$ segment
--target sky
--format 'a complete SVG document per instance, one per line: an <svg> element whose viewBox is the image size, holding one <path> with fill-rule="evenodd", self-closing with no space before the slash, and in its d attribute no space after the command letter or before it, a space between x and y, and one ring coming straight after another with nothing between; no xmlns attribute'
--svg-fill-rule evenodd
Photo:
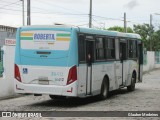
<svg viewBox="0 0 160 120"><path fill-rule="evenodd" d="M152 23L155 27L159 27L160 25L160 0L92 0L93 5L92 3L93 8L92 13L93 14L92 19L92 26L98 28L107 28L115 26L119 26L123 27L124 25L124 12L126 12L127 24L128 27L133 27L134 24L142 24L146 23L149 24L150 22L150 13L153 16ZM56 23L71 25L86 27L88 27L89 17L89 6L90 0L31 0L31 24L34 25L52 25ZM0 0L0 25L4 25L17 27L22 26L22 1L20 0ZM24 4L25 10L25 26L27 22L27 12L26 14L27 8L27 0L24 0L25 6ZM158 15L154 13L159 13L159 15Z"/></svg>

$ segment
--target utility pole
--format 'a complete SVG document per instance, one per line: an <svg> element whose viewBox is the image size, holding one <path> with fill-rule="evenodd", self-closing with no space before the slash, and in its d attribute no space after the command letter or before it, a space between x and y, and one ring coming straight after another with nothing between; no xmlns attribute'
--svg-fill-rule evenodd
<svg viewBox="0 0 160 120"><path fill-rule="evenodd" d="M89 28L92 28L92 0L90 0L90 6L89 19Z"/></svg>
<svg viewBox="0 0 160 120"><path fill-rule="evenodd" d="M151 34L152 30L152 14L150 14L150 41L149 39L150 46L150 51L152 51L152 41L151 43L152 39L152 32Z"/></svg>
<svg viewBox="0 0 160 120"><path fill-rule="evenodd" d="M124 13L124 32L127 33L127 26L126 17L126 13Z"/></svg>
<svg viewBox="0 0 160 120"><path fill-rule="evenodd" d="M25 21L24 10L24 0L20 0L22 1L22 19L23 27L25 25Z"/></svg>
<svg viewBox="0 0 160 120"><path fill-rule="evenodd" d="M31 21L30 12L30 0L27 0L27 25L31 25Z"/></svg>

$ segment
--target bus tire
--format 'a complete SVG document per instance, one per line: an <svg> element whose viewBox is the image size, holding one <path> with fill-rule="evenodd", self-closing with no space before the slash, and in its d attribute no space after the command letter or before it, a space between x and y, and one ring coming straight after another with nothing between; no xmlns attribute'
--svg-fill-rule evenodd
<svg viewBox="0 0 160 120"><path fill-rule="evenodd" d="M134 91L135 89L136 77L136 75L134 74L132 74L131 83L131 85L127 86L127 90L130 91Z"/></svg>
<svg viewBox="0 0 160 120"><path fill-rule="evenodd" d="M109 89L109 84L107 79L105 78L104 78L102 83L101 88L100 98L103 100L104 100L108 97Z"/></svg>

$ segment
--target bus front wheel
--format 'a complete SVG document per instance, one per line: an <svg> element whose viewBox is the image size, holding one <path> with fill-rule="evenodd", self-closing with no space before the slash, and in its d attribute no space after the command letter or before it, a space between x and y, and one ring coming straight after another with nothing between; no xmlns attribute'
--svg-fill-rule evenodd
<svg viewBox="0 0 160 120"><path fill-rule="evenodd" d="M131 80L131 85L129 86L127 86L127 90L130 91L134 91L135 89L136 77L136 76L137 75L133 74Z"/></svg>
<svg viewBox="0 0 160 120"><path fill-rule="evenodd" d="M103 100L104 100L108 97L109 89L109 84L106 78L105 77L102 83L101 88L100 98Z"/></svg>

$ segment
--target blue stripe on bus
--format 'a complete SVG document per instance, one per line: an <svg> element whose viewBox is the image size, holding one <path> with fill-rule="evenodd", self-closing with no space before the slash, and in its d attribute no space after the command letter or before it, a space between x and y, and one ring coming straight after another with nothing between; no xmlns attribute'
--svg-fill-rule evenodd
<svg viewBox="0 0 160 120"><path fill-rule="evenodd" d="M71 36L72 40L70 42L69 53L68 62L68 66L73 66L74 65L78 66L78 42L77 37L78 39L77 34L77 32L74 28L71 33Z"/></svg>
<svg viewBox="0 0 160 120"><path fill-rule="evenodd" d="M83 28L73 28L69 27L65 28L60 27L55 28L47 26L43 26L39 27L35 26L36 27L32 26L34 27L26 27L20 28L17 30L16 39L16 46L15 63L18 64L23 64L40 65L45 65L52 66L50 65L63 66L69 66L78 65L78 47L77 32L92 34L96 34L112 36L119 36L118 34L120 33L116 32L113 32L109 31L99 30ZM48 62L47 62L43 60L43 62L35 62L38 61L32 58L32 61L31 58L27 58L27 57L23 55L21 59L20 56L20 49L21 51L20 44L20 32L23 31L37 31L35 30L39 31L38 30L61 31L67 32L71 32L71 37L70 46L68 52L68 56L70 57L62 58L61 60L59 59L53 63L53 60L48 60ZM126 37L131 36L129 37L134 38L138 37L136 35L128 34L123 34L126 35L122 37ZM92 63L95 64L102 64L107 63L109 64L110 62L102 62L100 63ZM61 53L59 53L59 58L61 55ZM115 61L111 62L112 64ZM64 57L67 56L66 54ZM45 62L47 63L44 63Z"/></svg>
<svg viewBox="0 0 160 120"><path fill-rule="evenodd" d="M20 51L20 55L23 56L25 56L31 58L46 59L57 59L65 57L67 57L69 52L67 49L67 51L53 50L29 50L21 49ZM37 54L38 51L49 52L51 53L47 55L48 54L45 55L41 54ZM45 56L47 57L42 57Z"/></svg>
<svg viewBox="0 0 160 120"><path fill-rule="evenodd" d="M37 30L43 30L56 31L60 31L71 32L72 29L70 28L56 28L50 27L52 28L47 27L49 28L45 27L38 27L34 26L36 27L26 27L20 28L20 32L25 31L37 31L35 30L39 31Z"/></svg>
<svg viewBox="0 0 160 120"><path fill-rule="evenodd" d="M19 65L27 65L44 66L71 66L78 65L78 52L77 39L77 35L75 30L71 31L71 28L36 28L24 27L26 28L21 28L17 30L16 39L16 48L15 63ZM41 51L39 50L25 50L20 48L20 32L23 31L35 31L38 30L51 30L58 31L71 32L71 38L74 39L70 41L70 45L69 50L65 51L53 51L49 50L54 54L48 56L45 60L45 58L40 58L40 55L36 54L36 51ZM42 50L45 51L50 51L48 50Z"/></svg>
<svg viewBox="0 0 160 120"><path fill-rule="evenodd" d="M27 56L21 56L21 60L20 65L26 65L41 66L67 66L67 62L66 62L68 57L66 57L58 59L41 59L41 60L37 58L25 57Z"/></svg>

